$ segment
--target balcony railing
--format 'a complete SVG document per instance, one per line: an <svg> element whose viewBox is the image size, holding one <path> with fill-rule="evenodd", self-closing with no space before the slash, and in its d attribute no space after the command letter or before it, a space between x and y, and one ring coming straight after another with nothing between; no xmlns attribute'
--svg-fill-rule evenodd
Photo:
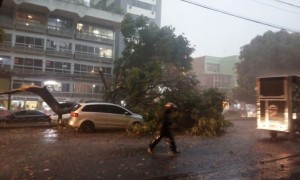
<svg viewBox="0 0 300 180"><path fill-rule="evenodd" d="M74 58L77 59L85 60L94 61L100 62L100 56L96 54L84 53L79 52L75 52L75 54Z"/></svg>
<svg viewBox="0 0 300 180"><path fill-rule="evenodd" d="M4 64L0 64L0 73L1 75L6 74L7 75L12 74L12 71L10 65Z"/></svg>
<svg viewBox="0 0 300 180"><path fill-rule="evenodd" d="M14 47L14 50L18 52L21 52L35 54L44 54L44 50L43 47L39 46L37 46L25 44L16 43Z"/></svg>
<svg viewBox="0 0 300 180"><path fill-rule="evenodd" d="M102 57L101 58L101 63L110 64L114 63L113 62L113 59L112 58Z"/></svg>
<svg viewBox="0 0 300 180"><path fill-rule="evenodd" d="M13 50L12 43L10 42L2 42L4 43L0 43L0 50L7 51L12 51Z"/></svg>
<svg viewBox="0 0 300 180"><path fill-rule="evenodd" d="M45 71L44 74L46 76L61 77L72 77L72 74L69 72L61 72L49 71Z"/></svg>
<svg viewBox="0 0 300 180"><path fill-rule="evenodd" d="M59 57L68 58L72 58L72 54L73 55L71 50L62 50L58 51L55 49L47 48L45 52L46 54L46 55L50 56Z"/></svg>
<svg viewBox="0 0 300 180"><path fill-rule="evenodd" d="M63 92L59 92L51 91L51 95L52 93L54 97L58 97L59 99L59 97L68 98L73 98L71 97L86 99L84 98L88 98L101 99L103 95L104 94L93 94L83 93L79 93Z"/></svg>
<svg viewBox="0 0 300 180"><path fill-rule="evenodd" d="M66 37L68 38L72 38L74 35L74 30L65 29L57 27L52 27L54 26L49 27L49 25L47 29L47 34L58 36Z"/></svg>
<svg viewBox="0 0 300 180"><path fill-rule="evenodd" d="M45 33L45 26L41 24L33 23L31 23L23 21L17 21L15 27L16 29L21 30L34 32L41 33L43 33L41 34Z"/></svg>
<svg viewBox="0 0 300 180"><path fill-rule="evenodd" d="M25 69L19 68L14 68L12 71L13 74L18 75L32 75L36 76L38 75L42 75L44 74L42 70Z"/></svg>
<svg viewBox="0 0 300 180"><path fill-rule="evenodd" d="M13 20L12 19L4 18L0 17L0 26L3 27L11 29L13 28Z"/></svg>
<svg viewBox="0 0 300 180"><path fill-rule="evenodd" d="M114 43L113 37L103 35L93 34L85 32L82 32L76 31L76 36L74 36L78 39L91 41L96 42L108 44L113 45L111 44L115 44Z"/></svg>

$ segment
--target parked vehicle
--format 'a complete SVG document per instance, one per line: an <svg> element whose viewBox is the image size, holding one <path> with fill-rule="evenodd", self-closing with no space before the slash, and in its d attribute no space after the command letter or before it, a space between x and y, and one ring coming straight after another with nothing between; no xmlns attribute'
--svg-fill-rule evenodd
<svg viewBox="0 0 300 180"><path fill-rule="evenodd" d="M80 103L76 105L71 113L71 116L68 122L70 126L80 130L84 132L92 132L96 129L101 129L122 128L127 128L132 125L142 125L144 121L141 115L136 114L125 108L119 105L110 103Z"/></svg>
<svg viewBox="0 0 300 180"><path fill-rule="evenodd" d="M29 122L51 122L51 118L50 116L43 113L37 110L21 110L23 111L19 111L11 113L8 118L7 122L12 123Z"/></svg>
<svg viewBox="0 0 300 180"><path fill-rule="evenodd" d="M300 130L300 77L296 76L277 76L273 77L263 77L257 78L256 86L257 94L257 129L268 130L270 133L271 137L276 137L278 133L286 133L299 134Z"/></svg>
<svg viewBox="0 0 300 180"><path fill-rule="evenodd" d="M3 122L8 119L8 118L10 114L10 112L9 111L5 109L0 107L0 122Z"/></svg>
<svg viewBox="0 0 300 180"><path fill-rule="evenodd" d="M235 109L231 109L223 111L222 115L223 115L225 119L229 119L242 118L247 117L247 112L243 110Z"/></svg>

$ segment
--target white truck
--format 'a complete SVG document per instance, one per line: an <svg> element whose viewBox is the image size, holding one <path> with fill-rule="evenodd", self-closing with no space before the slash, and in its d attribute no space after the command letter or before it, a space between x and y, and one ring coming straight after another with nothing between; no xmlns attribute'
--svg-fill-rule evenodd
<svg viewBox="0 0 300 180"><path fill-rule="evenodd" d="M273 138L277 137L278 133L299 133L300 131L300 95L300 77L296 76L276 76L271 77L261 77L257 78L256 82L257 100L257 129L269 130L270 134Z"/></svg>

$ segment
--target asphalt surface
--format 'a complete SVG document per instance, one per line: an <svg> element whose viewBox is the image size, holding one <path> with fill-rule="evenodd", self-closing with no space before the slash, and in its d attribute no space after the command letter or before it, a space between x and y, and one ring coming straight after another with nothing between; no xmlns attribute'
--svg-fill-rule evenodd
<svg viewBox="0 0 300 180"><path fill-rule="evenodd" d="M300 179L300 142L297 138L281 134L277 139L271 139L267 131L255 130L256 122L252 120L233 120L234 126L230 127L225 135L211 138L192 136L174 133L178 148L182 153L178 156L173 156L168 153L168 145L163 141L157 146L153 155L147 152L147 145L153 137L127 137L123 131L101 131L91 134L83 134L68 128L64 129L58 129L52 126L22 127L8 127L0 129L0 179L100 179L223 179Z"/></svg>

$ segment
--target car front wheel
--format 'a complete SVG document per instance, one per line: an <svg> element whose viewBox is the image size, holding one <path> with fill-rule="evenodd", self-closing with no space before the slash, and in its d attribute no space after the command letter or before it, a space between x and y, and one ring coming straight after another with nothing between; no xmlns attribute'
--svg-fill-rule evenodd
<svg viewBox="0 0 300 180"><path fill-rule="evenodd" d="M80 127L80 130L85 133L90 133L94 132L95 128L93 123L88 121L87 122L83 122Z"/></svg>

